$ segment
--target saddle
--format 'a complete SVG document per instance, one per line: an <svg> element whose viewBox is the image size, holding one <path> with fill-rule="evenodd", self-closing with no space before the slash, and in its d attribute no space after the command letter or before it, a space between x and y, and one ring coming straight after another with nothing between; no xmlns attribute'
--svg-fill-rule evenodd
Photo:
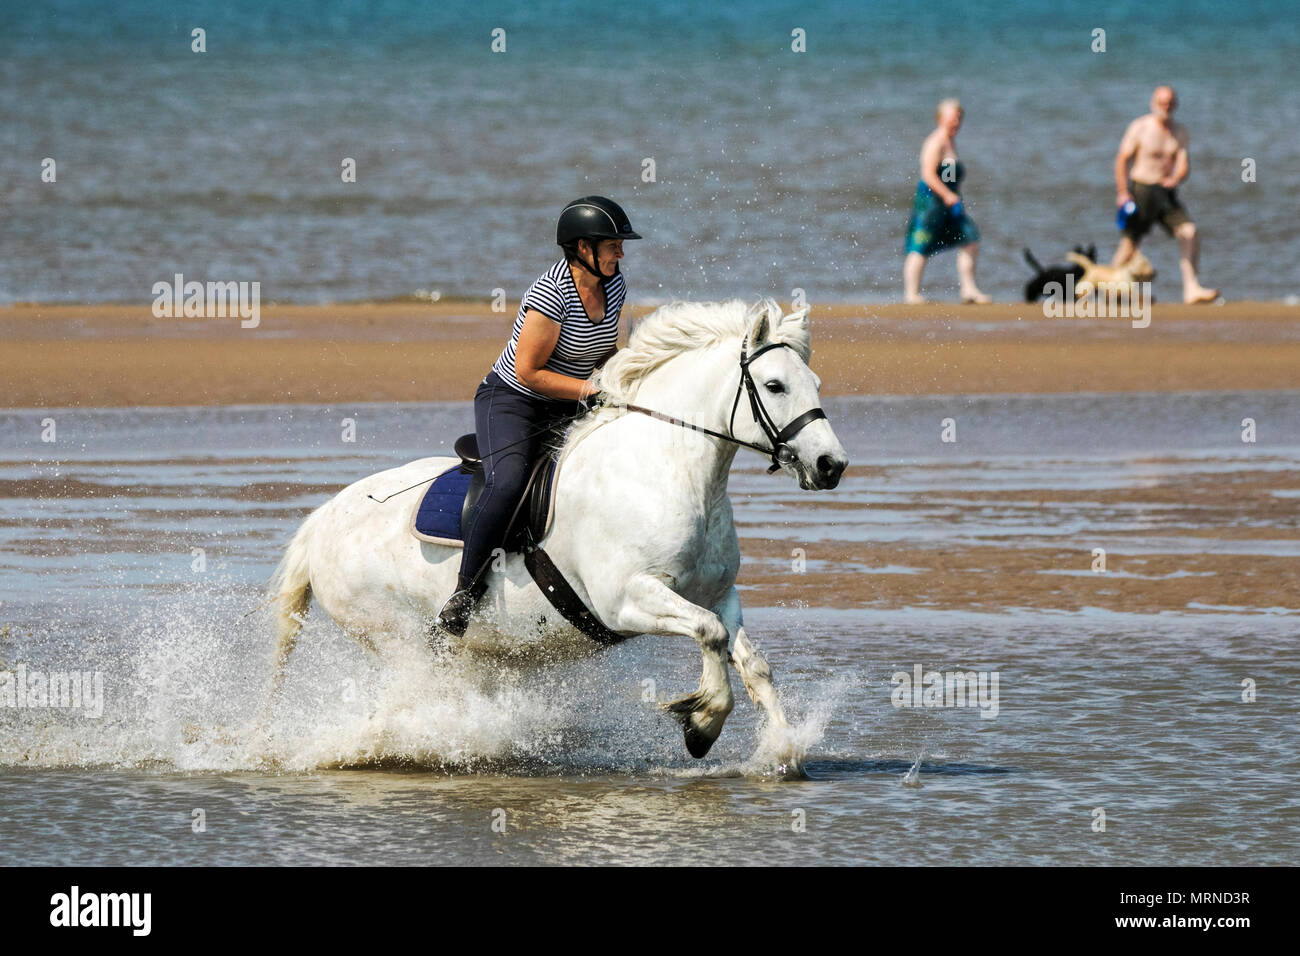
<svg viewBox="0 0 1300 956"><path fill-rule="evenodd" d="M437 476L413 509L410 527L413 535L420 540L463 548L463 530L484 487L485 473L474 433L459 436L453 445L460 462ZM506 532L504 545L507 552L523 551L531 542L540 541L548 532L553 515L553 491L558 473L558 462L544 451L532 464L530 474Z"/></svg>
<svg viewBox="0 0 1300 956"><path fill-rule="evenodd" d="M538 542L544 539L550 528L554 512L554 491L560 464L544 451L532 465L529 477L506 531L504 547L507 553L522 552L529 573L545 597L570 624L600 645L611 646L633 635L611 631L588 609ZM484 486L485 474L474 433L457 438L453 448L461 461L437 476L413 509L410 527L413 535L423 541L464 548L462 530Z"/></svg>

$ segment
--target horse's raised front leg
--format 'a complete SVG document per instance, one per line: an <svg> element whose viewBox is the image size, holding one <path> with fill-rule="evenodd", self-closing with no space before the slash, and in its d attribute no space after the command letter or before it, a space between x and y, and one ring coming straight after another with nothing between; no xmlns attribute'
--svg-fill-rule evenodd
<svg viewBox="0 0 1300 956"><path fill-rule="evenodd" d="M764 655L751 645L744 631L740 600L738 590L733 586L724 601L718 608L718 612L734 642L730 658L740 676L751 701L765 713L774 726L784 728L788 726L786 718L772 683L771 669Z"/></svg>
<svg viewBox="0 0 1300 956"><path fill-rule="evenodd" d="M618 615L617 629L652 634L679 634L691 637L699 644L703 657L703 670L698 690L663 706L682 723L687 750L696 758L705 756L721 732L724 721L735 705L728 672L728 630L718 615L683 598L672 590L663 578L649 574L639 574L630 581L625 590L626 599Z"/></svg>

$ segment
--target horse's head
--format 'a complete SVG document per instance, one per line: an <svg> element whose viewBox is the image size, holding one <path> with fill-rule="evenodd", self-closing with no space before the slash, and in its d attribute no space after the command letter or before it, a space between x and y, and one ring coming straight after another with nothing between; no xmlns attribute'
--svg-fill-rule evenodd
<svg viewBox="0 0 1300 956"><path fill-rule="evenodd" d="M745 369L741 371L740 391L732 419L733 435L765 447L777 446L779 466L799 480L800 487L807 490L835 488L848 462L846 453L820 408L820 379L807 365L811 350L807 307L783 316L776 301L766 298L750 308L746 316L748 331L743 342L752 394L745 381Z"/></svg>
<svg viewBox="0 0 1300 956"><path fill-rule="evenodd" d="M596 375L597 386L605 395L607 407L592 412L569 432L569 441L574 443L619 414L615 409L636 402L707 427L700 430L727 429L717 437L731 437L760 451L775 450L778 466L796 478L804 489L834 489L847 463L847 456L819 406L820 380L807 365L810 349L807 308L783 316L775 300L765 299L750 308L739 300L710 303L676 302L662 307L633 326L627 346L612 357ZM677 360L690 357L707 364L677 373Z"/></svg>

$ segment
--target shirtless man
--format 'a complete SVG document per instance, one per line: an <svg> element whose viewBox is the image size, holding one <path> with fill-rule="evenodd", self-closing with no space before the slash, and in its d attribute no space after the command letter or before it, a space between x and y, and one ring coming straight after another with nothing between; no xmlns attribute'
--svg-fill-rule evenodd
<svg viewBox="0 0 1300 956"><path fill-rule="evenodd" d="M1159 86L1153 94L1150 113L1135 120L1129 125L1117 153L1114 168L1118 206L1123 207L1131 198L1138 208L1128 219L1112 263L1115 267L1124 265L1134 253L1142 237L1157 222L1180 242L1180 261L1184 303L1209 303L1218 298L1218 290L1203 288L1198 278L1199 239L1195 225L1176 197L1175 189L1187 177L1189 170L1187 129L1170 118L1177 105L1176 93L1170 86Z"/></svg>
<svg viewBox="0 0 1300 956"><path fill-rule="evenodd" d="M945 99L938 105L935 128L924 141L920 156L920 177L906 234L904 273L905 301L910 304L925 302L920 293L921 278L928 258L946 248L957 247L957 265L962 303L988 303L992 300L978 288L975 282L975 266L979 245L979 230L963 208L960 190L966 169L957 156L955 139L964 119L964 111L957 99Z"/></svg>

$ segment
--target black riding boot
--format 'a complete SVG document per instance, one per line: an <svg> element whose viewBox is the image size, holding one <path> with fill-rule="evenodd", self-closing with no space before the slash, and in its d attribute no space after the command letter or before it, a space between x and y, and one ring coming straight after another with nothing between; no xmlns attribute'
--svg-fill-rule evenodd
<svg viewBox="0 0 1300 956"><path fill-rule="evenodd" d="M437 619L438 627L452 636L461 637L465 633L474 611L477 607L486 589L485 585L481 580L466 587L461 587L450 596L440 610Z"/></svg>

